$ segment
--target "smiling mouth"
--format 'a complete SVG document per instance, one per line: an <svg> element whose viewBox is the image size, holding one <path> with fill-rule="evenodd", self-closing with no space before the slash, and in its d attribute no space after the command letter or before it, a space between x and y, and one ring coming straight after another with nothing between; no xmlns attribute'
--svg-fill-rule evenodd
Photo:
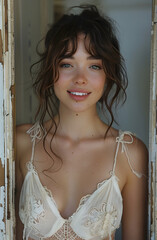
<svg viewBox="0 0 157 240"><path fill-rule="evenodd" d="M90 94L90 92L88 93L78 92L66 91L69 93L76 96L85 96Z"/></svg>

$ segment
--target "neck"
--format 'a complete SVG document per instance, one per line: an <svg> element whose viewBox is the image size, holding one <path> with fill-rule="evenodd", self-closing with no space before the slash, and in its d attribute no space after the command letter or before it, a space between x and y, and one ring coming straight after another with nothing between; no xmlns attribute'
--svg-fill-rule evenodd
<svg viewBox="0 0 157 240"><path fill-rule="evenodd" d="M97 113L96 106L92 109L88 109L87 111L76 113L78 112L72 112L71 110L65 109L61 106L60 106L59 111L60 121L59 121L59 117L57 115L54 121L59 122L57 131L57 134L61 136L67 136L71 139L76 141L79 140L87 138L97 137L101 135L104 136L104 133L106 129L106 127L104 127L104 123L100 120L98 115Z"/></svg>

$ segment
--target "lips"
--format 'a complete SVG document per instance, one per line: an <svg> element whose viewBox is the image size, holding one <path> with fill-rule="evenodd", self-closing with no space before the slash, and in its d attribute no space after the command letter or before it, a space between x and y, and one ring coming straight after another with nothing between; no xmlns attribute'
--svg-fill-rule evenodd
<svg viewBox="0 0 157 240"><path fill-rule="evenodd" d="M79 95L79 96L83 95L87 95L91 93L92 92L85 91L87 90L77 90L73 89L71 90L67 90L67 92L72 94L75 95Z"/></svg>
<svg viewBox="0 0 157 240"><path fill-rule="evenodd" d="M89 94L90 93L77 92L73 92L69 91L67 92L73 95L80 96L85 96Z"/></svg>
<svg viewBox="0 0 157 240"><path fill-rule="evenodd" d="M87 98L91 92L88 92L84 90L76 90L72 89L74 90L67 90L67 91L71 98L72 98L77 101L81 101Z"/></svg>

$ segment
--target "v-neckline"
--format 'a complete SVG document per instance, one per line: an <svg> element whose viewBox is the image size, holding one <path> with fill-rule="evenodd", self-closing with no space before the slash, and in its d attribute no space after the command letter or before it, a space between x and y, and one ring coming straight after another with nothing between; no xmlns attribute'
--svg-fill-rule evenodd
<svg viewBox="0 0 157 240"><path fill-rule="evenodd" d="M59 210L58 206L53 196L53 195L52 191L42 184L40 179L39 175L34 166L31 162L28 162L29 167L28 169L28 173L30 172L34 173L37 177L38 181L39 182L41 187L45 192L46 196L53 202L59 217L64 221L71 221L71 220L78 211L84 206L85 206L85 203L96 194L99 190L100 189L106 184L114 178L115 178L116 181L118 186L120 192L120 190L119 185L117 181L118 181L118 177L114 174L112 173L110 177L106 179L105 179L100 182L96 184L96 188L92 193L88 193L81 197L79 201L78 207L76 209L68 218L64 218Z"/></svg>
<svg viewBox="0 0 157 240"><path fill-rule="evenodd" d="M96 189L91 193L84 195L79 201L78 207L76 209L72 215L71 215L67 218L62 217L61 213L60 212L57 204L53 196L53 195L52 191L42 184L37 171L35 167L31 161L31 160L26 164L30 165L28 167L28 171L29 173L32 169L33 171L37 177L42 189L45 191L47 197L49 197L54 204L57 212L60 218L64 221L70 221L75 214L79 211L82 206L84 206L84 202L83 201L87 198L87 199L86 203L91 197L96 194L99 189L107 183L113 178L115 178L117 182L118 178L113 171L113 168L110 172L110 177L106 179L105 179L100 182L96 184ZM35 141L35 139L38 133L41 129L39 122L36 122L37 125L35 126L38 126L38 130L34 137L34 134L33 136ZM122 131L120 130L118 130L118 136L116 137L120 137ZM120 193L120 188L118 182L117 183L119 191ZM46 132L46 130L44 127L44 131ZM115 162L115 157L114 159L114 164ZM41 137L41 132L40 135L39 137ZM32 130L33 126L31 129ZM83 202L83 205L82 203Z"/></svg>

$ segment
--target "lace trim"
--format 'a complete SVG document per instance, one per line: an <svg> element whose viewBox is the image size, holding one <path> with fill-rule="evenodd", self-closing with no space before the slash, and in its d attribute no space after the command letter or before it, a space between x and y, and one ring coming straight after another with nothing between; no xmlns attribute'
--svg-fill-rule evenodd
<svg viewBox="0 0 157 240"><path fill-rule="evenodd" d="M27 162L27 167L28 171L33 171L33 172L38 178L39 182L40 182L42 187L45 191L47 195L54 203L59 213L59 215L63 218L61 219L67 220L71 220L74 216L86 202L93 194L107 182L112 179L112 177L115 177L117 181L119 179L114 175L112 171L110 173L111 177L108 178L104 180L101 182L97 183L96 188L91 194L87 194L82 197L79 202L79 204L76 210L71 216L66 219L65 219L61 216L57 206L57 203L56 203L51 190L49 189L45 186L44 187L40 181L38 173L36 169L35 168L35 167L32 162L28 161L30 162Z"/></svg>
<svg viewBox="0 0 157 240"><path fill-rule="evenodd" d="M29 229L30 233L32 229L36 236L40 236L40 234L39 230L35 228L35 225L39 223L41 218L44 218L45 216L45 210L44 205L41 199L37 199L34 195L28 195L26 199L25 205L22 205L20 209L20 215L23 216L24 216L24 226L23 235L23 239L25 239L26 235L26 230L28 227L30 230Z"/></svg>
<svg viewBox="0 0 157 240"><path fill-rule="evenodd" d="M112 175L110 178L106 179L99 183L98 183L96 188L93 193L89 194L87 194L80 199L79 204L75 212L70 216L66 219L63 218L60 213L58 209L57 205L55 201L52 193L51 190L50 190L45 186L43 186L43 187L48 195L55 204L56 207L59 213L59 214L62 218L63 219L66 221L67 221L71 222L72 220L72 219L87 201L97 190L105 184L105 182L109 181L112 177ZM115 175L113 176L117 178L115 179L118 179Z"/></svg>
<svg viewBox="0 0 157 240"><path fill-rule="evenodd" d="M70 222L68 221L66 221L60 229L50 238L47 240L51 239L49 240L84 240L78 236L72 229L70 226Z"/></svg>
<svg viewBox="0 0 157 240"><path fill-rule="evenodd" d="M104 182L107 182L113 177L112 175L111 177L102 181L103 182L98 183L96 188L91 194L87 194L80 199L79 204L75 212L67 219L64 220L70 220L70 222L76 213L77 215L77 213L81 208L93 194L95 194L96 191L106 183ZM51 193L52 198L53 200L53 197ZM114 177L118 178L115 176L114 174Z"/></svg>
<svg viewBox="0 0 157 240"><path fill-rule="evenodd" d="M31 201L28 202L27 208L25 208L26 205L21 207L23 208L21 209L23 213L27 220L27 225L25 222L24 227L25 225L23 239L25 239L26 233L26 227L28 230L29 227L29 236L31 232L34 236L41 238L39 239L52 240L84 240L84 238L82 238L76 234L70 226L72 219L68 220L65 221L65 222L59 230L53 235L51 237L45 238L41 235L40 231L36 227L36 226L39 222L41 218L45 217L45 211L44 206L41 199L37 199L33 196L31 196ZM112 236L115 232L116 229L120 226L116 224L118 219L117 215L117 211L114 206L109 203L104 202L100 207L95 207L88 213L88 217L82 222L82 225L89 230L90 233L93 237L98 236L102 239L109 237L109 240L112 240Z"/></svg>
<svg viewBox="0 0 157 240"><path fill-rule="evenodd" d="M90 231L91 235L94 236L96 235L101 237L103 239L107 237L111 240L111 236L113 232L114 232L116 228L119 228L119 224L117 227L117 219L118 219L117 215L117 211L114 206L109 203L103 203L100 208L93 208L88 215L87 221L86 219L84 223L83 223L85 227L87 227Z"/></svg>

